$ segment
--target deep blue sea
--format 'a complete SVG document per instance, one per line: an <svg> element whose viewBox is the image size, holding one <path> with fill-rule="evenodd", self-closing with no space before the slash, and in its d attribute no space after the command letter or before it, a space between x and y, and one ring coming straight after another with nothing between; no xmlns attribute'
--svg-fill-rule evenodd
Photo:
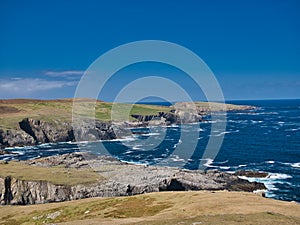
<svg viewBox="0 0 300 225"><path fill-rule="evenodd" d="M221 133L217 130L211 131L212 123L221 123L225 121L213 121L208 118L208 122L184 125L185 126L154 127L138 129L130 136L119 140L88 143L63 143L49 144L20 148L8 148L13 154L0 156L0 159L8 160L17 159L23 160L40 157L67 153L80 150L92 152L98 154L110 154L124 161L142 164L152 164L178 166L189 169L198 169L201 161L209 169L217 169L231 173L237 170L249 170L264 171L270 174L268 178L247 178L251 181L256 180L264 183L268 189L266 196L277 199L300 202L300 100L259 100L255 101L235 101L227 103L258 106L258 109L246 111L228 112L226 131ZM210 137L225 134L222 146L215 158L201 158ZM182 139L182 134L189 135L193 131L200 131L196 140ZM173 150L180 145L184 146L184 150L189 158L182 157ZM197 144L195 149L188 149L192 142Z"/></svg>

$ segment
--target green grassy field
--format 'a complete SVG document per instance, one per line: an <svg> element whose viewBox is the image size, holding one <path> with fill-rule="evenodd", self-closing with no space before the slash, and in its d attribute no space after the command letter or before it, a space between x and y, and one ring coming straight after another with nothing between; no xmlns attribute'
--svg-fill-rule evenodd
<svg viewBox="0 0 300 225"><path fill-rule="evenodd" d="M14 129L18 127L18 123L23 119L28 117L30 118L42 120L47 122L51 122L55 120L59 120L68 122L72 122L72 111L73 103L72 99L50 100L17 99L12 100L0 100L0 128L5 129ZM170 111L170 107L158 106L137 104L139 105L121 104L121 109L126 109L130 108L130 114L151 115L155 115L159 112L166 112ZM95 110L92 110L91 115L97 119L106 121L111 120L111 110L114 104L112 103L97 101L96 103ZM86 111L86 108L91 105L91 101L82 101L79 106ZM130 116L126 118L133 120Z"/></svg>

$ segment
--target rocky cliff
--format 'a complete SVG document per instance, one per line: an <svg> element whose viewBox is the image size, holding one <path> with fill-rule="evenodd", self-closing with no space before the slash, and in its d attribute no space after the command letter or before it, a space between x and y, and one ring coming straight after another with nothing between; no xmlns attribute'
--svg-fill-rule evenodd
<svg viewBox="0 0 300 225"><path fill-rule="evenodd" d="M238 178L238 176L216 171L193 171L167 167L136 165L124 163L108 156L96 156L86 153L73 153L69 154L42 158L20 163L25 163L36 168L38 172L39 167L54 167L59 165L64 168L75 168L79 170L89 167L93 168L94 170L102 179L97 182L86 184L64 185L55 185L46 180L31 181L23 180L8 176L0 178L0 200L1 204L36 204L94 197L121 196L133 195L151 192L168 191L208 190L246 191L251 192L257 189L266 189L263 184L255 182L251 183L245 180Z"/></svg>
<svg viewBox="0 0 300 225"><path fill-rule="evenodd" d="M49 143L62 142L75 141L74 131L70 123L59 121L48 122L27 118L26 118L19 122L19 129L14 129L6 130L0 129L0 148L16 146L28 146L43 143ZM113 131L111 123L97 120L95 122L95 127L88 124L81 126L76 129L76 140L79 141L107 140L115 139L116 137Z"/></svg>
<svg viewBox="0 0 300 225"><path fill-rule="evenodd" d="M94 124L87 121L79 121L80 125L78 123L75 130L70 123L62 121L45 122L45 121L26 118L19 122L19 129L14 129L6 130L0 129L0 148L18 146L26 146L44 143L66 142L71 141L86 141L105 140L109 140L117 138L116 133L121 134L123 127L149 126L150 125L167 125L201 121L201 116L199 115L186 114L170 112L160 112L156 115L136 115L138 114L130 115L136 120L132 122L121 122L112 124L112 122L96 120Z"/></svg>

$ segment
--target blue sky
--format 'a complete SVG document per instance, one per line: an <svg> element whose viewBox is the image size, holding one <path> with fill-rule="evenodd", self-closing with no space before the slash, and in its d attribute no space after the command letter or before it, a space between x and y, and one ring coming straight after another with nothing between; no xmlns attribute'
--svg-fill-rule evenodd
<svg viewBox="0 0 300 225"><path fill-rule="evenodd" d="M146 0L79 1L63 0L26 1L0 0L0 98L60 98L73 97L78 81L83 73L94 60L107 51L122 44L140 40L162 40L177 43L191 50L200 56L213 71L223 90L226 99L255 99L300 98L300 1L294 0L283 1L279 0L226 1L218 0L206 1L196 0L192 1ZM154 74L172 79L188 89L194 100L204 99L200 91L183 73L169 66L151 62L126 68L118 73L107 85L100 98L111 102L120 88L133 79Z"/></svg>

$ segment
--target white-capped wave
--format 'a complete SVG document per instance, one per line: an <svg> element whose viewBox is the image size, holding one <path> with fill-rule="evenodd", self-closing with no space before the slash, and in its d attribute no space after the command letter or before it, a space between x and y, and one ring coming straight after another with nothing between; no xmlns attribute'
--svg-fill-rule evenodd
<svg viewBox="0 0 300 225"><path fill-rule="evenodd" d="M267 179L280 180L285 179L292 178L292 176L287 174L277 173L271 173L265 178Z"/></svg>
<svg viewBox="0 0 300 225"><path fill-rule="evenodd" d="M218 168L226 170L230 169L230 167L228 166L221 166Z"/></svg>
<svg viewBox="0 0 300 225"><path fill-rule="evenodd" d="M296 162L298 163L283 163L283 164L296 168L300 168L300 162Z"/></svg>
<svg viewBox="0 0 300 225"><path fill-rule="evenodd" d="M268 173L270 174L266 177L262 178L249 177L243 176L239 176L239 178L247 180L250 182L258 182L263 183L266 187L268 191L272 190L270 191L278 190L278 188L276 188L275 184L288 184L290 183L282 180L285 180L293 177L287 174L277 173Z"/></svg>
<svg viewBox="0 0 300 225"><path fill-rule="evenodd" d="M184 162L185 160L181 158L177 155L175 155L171 158L170 158L172 161L177 162Z"/></svg>
<svg viewBox="0 0 300 225"><path fill-rule="evenodd" d="M174 144L173 148L178 148L176 147L182 143L181 139L180 138L179 141L175 144Z"/></svg>
<svg viewBox="0 0 300 225"><path fill-rule="evenodd" d="M227 134L232 133L234 132L228 131L224 131L226 132L222 132L218 134L214 135L208 135L211 136L215 136L216 137L221 136ZM235 130L235 132L236 132L236 131Z"/></svg>
<svg viewBox="0 0 300 225"><path fill-rule="evenodd" d="M12 154L24 155L26 153L23 151L11 151Z"/></svg>
<svg viewBox="0 0 300 225"><path fill-rule="evenodd" d="M214 160L210 158L206 158L208 159L202 159L207 161L205 162L207 163L203 164L203 165L207 167L216 167L218 166L214 166L212 165Z"/></svg>
<svg viewBox="0 0 300 225"><path fill-rule="evenodd" d="M300 162L296 163L292 163L291 166L296 168L300 168Z"/></svg>
<svg viewBox="0 0 300 225"><path fill-rule="evenodd" d="M143 145L136 145L131 148L134 150L140 150L142 146Z"/></svg>
<svg viewBox="0 0 300 225"><path fill-rule="evenodd" d="M133 152L134 151L128 150L130 151L127 151L123 154L129 154Z"/></svg>
<svg viewBox="0 0 300 225"><path fill-rule="evenodd" d="M263 121L250 120L251 122L255 124L258 123L262 123Z"/></svg>
<svg viewBox="0 0 300 225"><path fill-rule="evenodd" d="M240 165L237 166L239 167L246 167L248 165L242 164Z"/></svg>
<svg viewBox="0 0 300 225"><path fill-rule="evenodd" d="M161 134L159 133L149 133L145 134L141 134L141 136L157 136Z"/></svg>
<svg viewBox="0 0 300 225"><path fill-rule="evenodd" d="M298 128L287 129L284 131L291 131L291 132L295 131L299 131L300 129L300 127Z"/></svg>

